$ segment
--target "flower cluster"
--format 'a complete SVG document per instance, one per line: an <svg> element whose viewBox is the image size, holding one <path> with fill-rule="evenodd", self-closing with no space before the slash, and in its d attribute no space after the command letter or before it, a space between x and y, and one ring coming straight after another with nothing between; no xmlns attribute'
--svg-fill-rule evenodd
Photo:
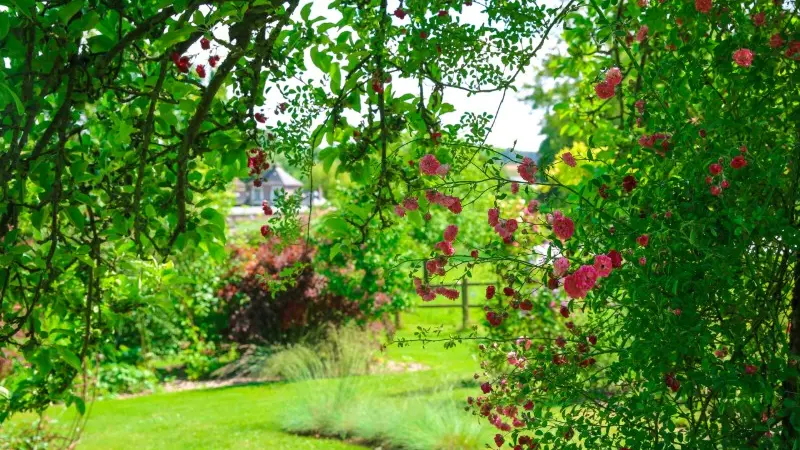
<svg viewBox="0 0 800 450"><path fill-rule="evenodd" d="M595 92L600 99L609 99L615 95L615 88L622 80L622 75L620 69L615 67L613 67L607 71L605 76L605 80L595 85ZM645 33L645 35L647 31L645 25Z"/></svg>
<svg viewBox="0 0 800 450"><path fill-rule="evenodd" d="M493 208L488 210L488 222L494 229L497 234L503 239L504 243L509 244L513 241L515 232L518 228L519 223L513 218L505 220L499 218L499 209Z"/></svg>
<svg viewBox="0 0 800 450"><path fill-rule="evenodd" d="M530 157L525 157L522 162L517 168L518 173L522 179L530 183L535 183L535 176L538 170L538 168L534 161Z"/></svg>
<svg viewBox="0 0 800 450"><path fill-rule="evenodd" d="M254 186L259 187L262 183L260 176L262 172L268 169L270 165L267 161L267 156L265 151L261 148L254 148L249 151L247 164L250 176L256 177L253 182Z"/></svg>
<svg viewBox="0 0 800 450"><path fill-rule="evenodd" d="M421 173L425 175L434 176L444 176L448 173L449 169L449 165L445 164L441 164L435 156L431 154L427 154L421 158L419 162L419 168Z"/></svg>
<svg viewBox="0 0 800 450"><path fill-rule="evenodd" d="M434 190L428 190L425 194L427 200L432 204L437 204L444 207L448 209L455 214L461 213L462 209L461 201L458 197L446 195Z"/></svg>

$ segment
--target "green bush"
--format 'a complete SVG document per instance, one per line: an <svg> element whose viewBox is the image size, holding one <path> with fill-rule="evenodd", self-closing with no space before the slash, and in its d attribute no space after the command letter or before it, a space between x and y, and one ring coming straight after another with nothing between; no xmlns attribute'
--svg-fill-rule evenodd
<svg viewBox="0 0 800 450"><path fill-rule="evenodd" d="M98 372L97 385L98 392L102 394L130 394L154 390L158 382L158 379L152 370L125 363L111 363L101 365Z"/></svg>

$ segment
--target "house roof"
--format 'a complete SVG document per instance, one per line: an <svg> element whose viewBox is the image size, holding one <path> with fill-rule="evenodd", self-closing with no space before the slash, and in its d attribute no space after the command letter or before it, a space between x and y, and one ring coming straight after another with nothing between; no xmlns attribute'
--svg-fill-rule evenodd
<svg viewBox="0 0 800 450"><path fill-rule="evenodd" d="M298 188L303 186L303 183L292 176L278 165L273 166L262 174L262 179L269 184L276 184L281 186Z"/></svg>

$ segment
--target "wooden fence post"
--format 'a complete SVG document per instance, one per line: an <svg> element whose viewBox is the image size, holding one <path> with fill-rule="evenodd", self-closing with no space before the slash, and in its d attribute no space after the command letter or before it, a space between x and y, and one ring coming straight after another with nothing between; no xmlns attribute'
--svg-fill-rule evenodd
<svg viewBox="0 0 800 450"><path fill-rule="evenodd" d="M469 312L468 281L465 276L462 280L462 291L461 295L462 299L462 329L467 329L469 321Z"/></svg>

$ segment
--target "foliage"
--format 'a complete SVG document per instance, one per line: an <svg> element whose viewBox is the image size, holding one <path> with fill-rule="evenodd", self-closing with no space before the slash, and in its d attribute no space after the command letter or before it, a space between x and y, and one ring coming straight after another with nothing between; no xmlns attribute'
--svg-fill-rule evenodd
<svg viewBox="0 0 800 450"><path fill-rule="evenodd" d="M285 413L282 421L284 429L297 433L308 434L312 433L343 438L355 438L376 446L413 450L465 450L481 447L482 427L467 415L459 411L459 405L447 395L447 391L432 393L432 399L387 399L359 396L358 379L344 379L333 387L317 388L301 396Z"/></svg>
<svg viewBox="0 0 800 450"><path fill-rule="evenodd" d="M325 378L353 376L367 374L377 350L377 342L373 334L351 325L339 328L328 327L323 338L307 344L298 344L277 352L265 361L264 374L270 376L276 376L288 381L298 381Z"/></svg>
<svg viewBox="0 0 800 450"><path fill-rule="evenodd" d="M98 391L102 394L130 394L154 390L158 381L156 375L150 370L127 364L105 364L100 367L98 375L97 386Z"/></svg>
<svg viewBox="0 0 800 450"><path fill-rule="evenodd" d="M253 248L242 247L234 249L228 274L223 276L227 283L220 289L219 294L225 301L225 311L229 318L227 333L230 340L243 343L272 343L291 342L297 340L309 331L329 323L335 324L360 315L358 303L328 290L326 278L316 272L312 263L315 250L301 243L286 246L277 238Z"/></svg>
<svg viewBox="0 0 800 450"><path fill-rule="evenodd" d="M0 449L5 450L40 450L56 448L65 441L69 444L69 440L64 437L51 434L48 429L47 421L40 418L29 424L8 426L0 430Z"/></svg>
<svg viewBox="0 0 800 450"><path fill-rule="evenodd" d="M234 177L277 154L309 175L315 162L351 180L349 201L315 227L290 213L271 219L293 264L269 262L269 275L289 275L305 288L321 289L310 252L311 231L331 240L329 257L369 258L362 247L403 220L425 236L420 247L398 248L413 275L436 254L434 273L486 264L504 277L489 323L501 323L547 285L560 287L563 342L533 328L525 335L543 347L508 336L488 351L506 356L502 367L486 362L488 394L473 407L500 428L495 445L519 444L521 435L556 448L787 448L799 441L800 276L798 218L798 64L797 5L774 2L674 2L571 0L554 7L526 0L449 3L410 0L393 12L387 1L332 1L328 17L312 17L312 4L247 1L148 2L15 2L0 14L0 54L7 66L1 77L0 242L0 346L16 350L30 366L4 387L11 393L0 414L43 408L52 400L83 405L70 387L90 352L105 343L103 314L114 307L114 278L143 260L168 259L170 251L200 248L223 260L224 217L200 194L220 188ZM560 30L563 46L548 62L546 75L568 80L565 88L536 98L553 109L551 154L574 141L584 143L591 168L581 180L571 180L556 158L548 167L484 146L494 117L467 113L453 120L454 107L443 100L448 89L506 94L555 30ZM280 320L268 311L271 297L290 293L295 287L241 269L242 287L253 304L236 299L234 334L244 339L263 338L267 325L321 322L322 305L340 317L363 314L383 272L377 271L339 286L359 301L329 293ZM478 246L450 225L468 208L488 218L493 239ZM425 299L458 294L417 279L415 288ZM522 205L543 186L551 190L538 206L521 215ZM286 212L299 212L298 202L284 196ZM425 220L431 210L445 215L444 223ZM570 263L553 274L553 263L563 255ZM503 169L517 164L519 177L511 178ZM263 108L275 104L275 114L267 120ZM525 413L518 408L529 400L537 404Z"/></svg>

